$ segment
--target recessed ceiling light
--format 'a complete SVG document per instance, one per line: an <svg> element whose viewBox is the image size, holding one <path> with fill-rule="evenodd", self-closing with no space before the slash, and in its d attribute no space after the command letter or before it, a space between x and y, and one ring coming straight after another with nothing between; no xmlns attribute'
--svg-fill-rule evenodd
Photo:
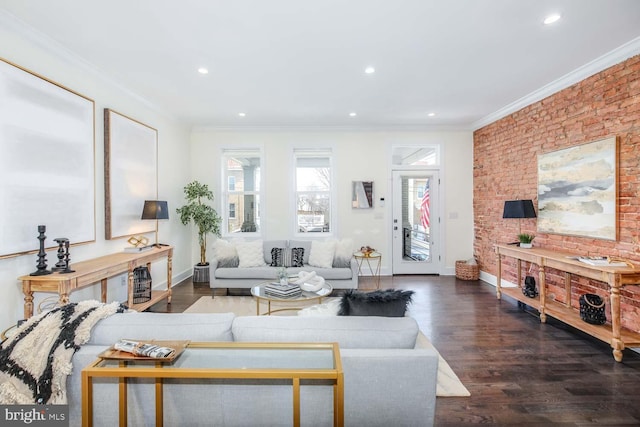
<svg viewBox="0 0 640 427"><path fill-rule="evenodd" d="M558 14L553 14L546 17L543 22L545 25L549 25L557 21L562 17Z"/></svg>
<svg viewBox="0 0 640 427"><path fill-rule="evenodd" d="M431 112L427 114L429 118L430 117L434 117L436 114L433 112Z"/></svg>
<svg viewBox="0 0 640 427"><path fill-rule="evenodd" d="M370 66L366 68L365 69L365 73L370 74L376 73L375 72L375 68Z"/></svg>
<svg viewBox="0 0 640 427"><path fill-rule="evenodd" d="M208 74L208 72L209 72L207 68L201 67L196 70L201 74Z"/></svg>
<svg viewBox="0 0 640 427"><path fill-rule="evenodd" d="M349 113L350 118L351 117L353 117L357 116L357 113L356 112L353 112Z"/></svg>
<svg viewBox="0 0 640 427"><path fill-rule="evenodd" d="M238 116L243 117L247 116L246 115L246 113L242 112L238 113Z"/></svg>

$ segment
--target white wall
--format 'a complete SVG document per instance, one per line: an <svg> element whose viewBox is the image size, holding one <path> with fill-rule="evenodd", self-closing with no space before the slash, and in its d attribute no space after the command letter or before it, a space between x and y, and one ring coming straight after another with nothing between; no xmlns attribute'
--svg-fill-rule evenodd
<svg viewBox="0 0 640 427"><path fill-rule="evenodd" d="M110 108L144 123L158 130L158 169L159 173L158 186L159 199L168 201L171 213L184 202L182 187L190 181L189 154L189 130L170 117L155 109L90 68L49 40L30 32L0 12L0 57L93 99L95 103L95 182L96 242L70 248L71 263L121 251L127 244L125 239L105 241L104 181L103 108ZM0 330L7 328L23 317L23 295L18 277L36 270L36 254L0 259L0 286L2 294L0 301ZM174 245L173 273L174 283L190 274L193 261L191 250L191 230L180 223L174 213L169 221L161 221L159 225L159 240ZM108 300L126 301L126 287L122 283L121 276L109 281ZM98 285L71 295L71 301L100 297ZM151 270L162 274L154 275L154 286L166 285L164 265ZM47 253L47 263L51 266L57 261L55 249ZM34 249L38 248L36 224L34 224ZM37 294L36 305L42 298L53 294ZM154 242L155 236L149 233L148 238ZM46 244L54 245L49 238Z"/></svg>
<svg viewBox="0 0 640 427"><path fill-rule="evenodd" d="M443 162L441 178L443 185L442 229L446 239L441 274L453 274L456 260L471 258L473 249L472 186L473 182L472 153L472 132L382 132L360 131L286 131L195 129L191 137L193 177L210 186L216 196L216 209L222 213L220 194L220 156L222 148L245 147L258 147L264 150L263 166L265 176L263 213L263 238L268 239L292 239L294 211L291 198L293 176L292 151L293 147L332 147L335 158L335 175L338 185L337 201L338 207L337 238L352 237L356 247L370 245L383 253L382 274L391 274L391 191L390 146L406 144L443 144ZM351 209L351 184L353 180L374 181L374 196L376 201L374 209ZM378 200L383 196L386 200L385 206L380 208Z"/></svg>

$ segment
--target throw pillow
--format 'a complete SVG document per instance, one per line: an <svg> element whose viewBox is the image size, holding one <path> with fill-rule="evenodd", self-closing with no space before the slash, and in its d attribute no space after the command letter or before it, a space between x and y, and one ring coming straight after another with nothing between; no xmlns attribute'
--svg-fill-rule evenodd
<svg viewBox="0 0 640 427"><path fill-rule="evenodd" d="M236 247L239 259L239 268L243 268L265 266L266 264L264 260L263 249L263 240L254 240L256 241L242 242L237 242Z"/></svg>
<svg viewBox="0 0 640 427"><path fill-rule="evenodd" d="M222 239L218 239L212 244L213 252L213 257L218 261L218 267L225 268L231 268L238 267L239 261L238 256L235 245L228 241Z"/></svg>
<svg viewBox="0 0 640 427"><path fill-rule="evenodd" d="M335 241L327 241L323 242L319 241L312 241L311 248L309 258L309 265L314 267L323 268L332 268L333 261L335 250Z"/></svg>
<svg viewBox="0 0 640 427"><path fill-rule="evenodd" d="M407 291L390 289L377 291L366 293L350 289L345 291L341 301L341 306L338 315L345 316L371 316L400 317L404 317L408 304L411 302L414 291Z"/></svg>
<svg viewBox="0 0 640 427"><path fill-rule="evenodd" d="M350 266L351 259L353 255L353 239L344 239L336 241L335 252L333 262L333 268L349 268Z"/></svg>
<svg viewBox="0 0 640 427"><path fill-rule="evenodd" d="M313 305L302 309L297 312L297 316L336 316L340 308L340 298L331 298L326 302L319 304Z"/></svg>
<svg viewBox="0 0 640 427"><path fill-rule="evenodd" d="M286 251L285 248L272 248L271 251L271 261L270 266L275 267L281 267L285 266L285 262L284 257Z"/></svg>
<svg viewBox="0 0 640 427"><path fill-rule="evenodd" d="M293 267L303 267L304 265L303 261L304 259L304 248L291 248L289 252L291 258L288 266Z"/></svg>

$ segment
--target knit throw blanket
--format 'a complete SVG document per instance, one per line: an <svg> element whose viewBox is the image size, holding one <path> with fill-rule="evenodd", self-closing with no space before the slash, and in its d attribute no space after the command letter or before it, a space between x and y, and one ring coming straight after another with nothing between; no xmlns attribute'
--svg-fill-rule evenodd
<svg viewBox="0 0 640 427"><path fill-rule="evenodd" d="M31 318L21 326L14 336L6 340L0 347L0 404L66 404L66 378L72 371L71 357L81 346L89 340L92 327L100 320L118 312L124 311L125 307L117 302L106 304L94 300L68 304Z"/></svg>

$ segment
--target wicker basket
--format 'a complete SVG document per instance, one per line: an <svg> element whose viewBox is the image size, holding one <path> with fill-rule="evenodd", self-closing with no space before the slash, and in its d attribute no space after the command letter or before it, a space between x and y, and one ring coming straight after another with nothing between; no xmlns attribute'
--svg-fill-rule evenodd
<svg viewBox="0 0 640 427"><path fill-rule="evenodd" d="M479 266L476 264L470 264L465 261L456 261L455 266L455 275L458 279L465 280L479 280Z"/></svg>

